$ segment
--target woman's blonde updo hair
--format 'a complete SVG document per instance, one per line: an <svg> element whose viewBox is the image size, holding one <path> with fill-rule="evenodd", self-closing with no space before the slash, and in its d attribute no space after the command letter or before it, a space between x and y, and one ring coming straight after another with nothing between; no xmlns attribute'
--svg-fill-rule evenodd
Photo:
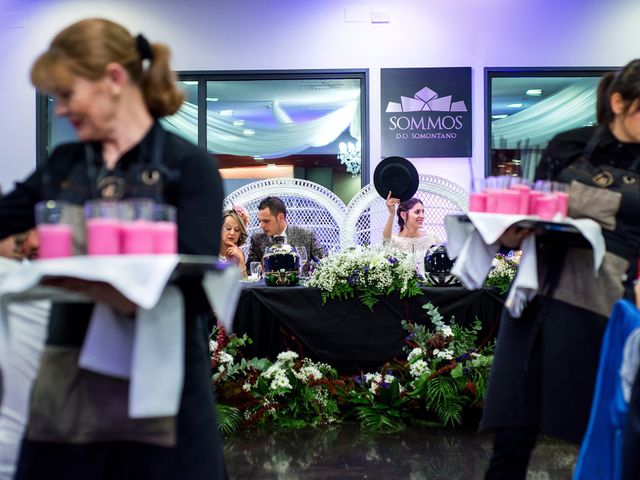
<svg viewBox="0 0 640 480"><path fill-rule="evenodd" d="M240 234L237 244L238 246L242 245L247 241L248 235L246 227L248 226L248 217L244 218L243 212L234 208L232 209L224 210L222 215L222 219L223 223L227 217L230 217L239 224Z"/></svg>
<svg viewBox="0 0 640 480"><path fill-rule="evenodd" d="M98 18L90 18L74 23L60 32L53 40L48 50L38 57L31 70L31 81L37 89L48 92L59 92L71 87L75 75L92 81L99 80L104 74L108 64L115 63L122 65L128 72L132 82L140 87L147 107L152 115L157 118L173 114L179 110L185 96L176 86L176 77L170 66L170 51L166 45L158 43L148 44L151 58L147 60L143 58L146 54L139 46L140 40L134 37L122 26L109 20ZM148 66L142 67L148 61ZM146 44L146 39L141 40Z"/></svg>

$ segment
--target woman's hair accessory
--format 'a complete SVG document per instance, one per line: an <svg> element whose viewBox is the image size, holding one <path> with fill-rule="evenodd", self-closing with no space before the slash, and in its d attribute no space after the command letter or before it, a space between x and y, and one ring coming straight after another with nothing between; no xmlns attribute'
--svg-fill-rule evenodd
<svg viewBox="0 0 640 480"><path fill-rule="evenodd" d="M146 38L142 34L136 35L136 43L137 49L141 58L142 64L142 70L145 71L149 70L150 65L154 58L153 51L150 44Z"/></svg>
<svg viewBox="0 0 640 480"><path fill-rule="evenodd" d="M249 223L249 216L245 208L241 205L232 205L232 208L240 218L246 227Z"/></svg>

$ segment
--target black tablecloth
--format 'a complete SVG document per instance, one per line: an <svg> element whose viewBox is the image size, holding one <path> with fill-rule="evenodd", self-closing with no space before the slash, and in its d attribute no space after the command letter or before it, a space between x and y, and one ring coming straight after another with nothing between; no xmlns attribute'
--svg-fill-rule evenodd
<svg viewBox="0 0 640 480"><path fill-rule="evenodd" d="M234 331L240 335L246 333L255 342L244 351L249 359L255 356L273 359L282 351L290 348L313 360L328 363L342 373L351 373L376 369L387 361L403 356L402 349L407 332L401 327L401 320L405 319L420 324L431 324L423 305L430 302L437 306L447 322L452 314L458 324L469 325L477 316L483 323L480 342L494 338L503 302L493 289L470 291L460 287L422 288L423 295L402 299L396 294L381 298L372 311L362 304L359 299L330 300L322 306L321 292L318 288L295 287L268 287L263 284L246 284L242 291L234 321Z"/></svg>

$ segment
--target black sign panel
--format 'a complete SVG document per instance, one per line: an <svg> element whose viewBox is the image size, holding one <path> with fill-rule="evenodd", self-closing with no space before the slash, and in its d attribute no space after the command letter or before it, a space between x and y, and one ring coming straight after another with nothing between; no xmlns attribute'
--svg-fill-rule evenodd
<svg viewBox="0 0 640 480"><path fill-rule="evenodd" d="M471 86L471 68L467 67L452 68L417 68L381 69L381 151L383 157L398 156L413 158L432 157L471 157L472 147Z"/></svg>

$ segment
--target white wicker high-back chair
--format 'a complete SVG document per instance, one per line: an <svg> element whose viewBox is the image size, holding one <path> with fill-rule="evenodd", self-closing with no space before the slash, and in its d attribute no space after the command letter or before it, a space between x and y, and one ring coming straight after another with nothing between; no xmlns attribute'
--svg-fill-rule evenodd
<svg viewBox="0 0 640 480"><path fill-rule="evenodd" d="M343 201L328 189L316 183L302 179L294 178L271 178L250 183L234 191L225 198L222 208L227 209L236 204L242 205L247 211L250 219L248 230L249 238L260 229L257 216L259 202L269 196L276 196L282 199L287 209L287 223L293 225L308 229L313 231L319 243L329 252L339 249L340 243L340 226L343 221L346 210L346 206ZM249 242L244 245L245 254L247 253Z"/></svg>
<svg viewBox="0 0 640 480"><path fill-rule="evenodd" d="M359 191L348 204L347 211L341 230L341 247L346 248L356 245L377 245L382 243L382 233L388 217L388 211L385 200L377 192L373 184L369 184ZM414 195L424 203L425 215L424 227L439 238L446 240L446 231L444 225L445 215L467 211L468 199L468 192L457 184L442 177L431 175L420 175L418 190ZM397 222L394 218L394 232L398 231Z"/></svg>

